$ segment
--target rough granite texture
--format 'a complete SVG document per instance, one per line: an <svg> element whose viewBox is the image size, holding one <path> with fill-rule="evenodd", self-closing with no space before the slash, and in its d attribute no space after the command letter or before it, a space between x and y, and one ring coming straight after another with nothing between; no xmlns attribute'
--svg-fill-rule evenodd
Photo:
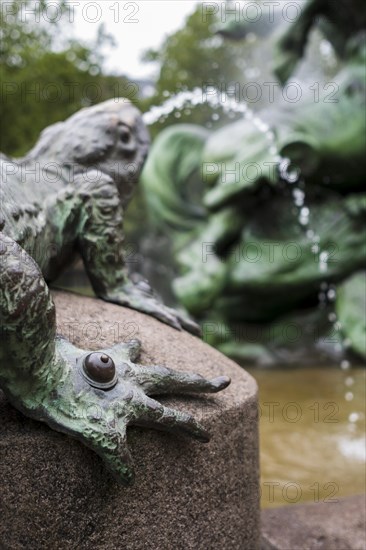
<svg viewBox="0 0 366 550"><path fill-rule="evenodd" d="M366 495L357 496L340 499L336 502L288 506L275 509L267 509L262 512L262 537L261 550L366 550Z"/></svg>
<svg viewBox="0 0 366 550"><path fill-rule="evenodd" d="M197 372L207 377L228 374L233 384L218 396L159 398L163 402L192 413L212 432L212 440L206 445L159 432L134 428L129 430L129 443L136 465L136 483L128 488L120 487L105 469L100 458L77 441L53 431L41 423L28 419L11 407L0 391L0 549L42 549L165 550L188 549L201 550L256 550L259 546L259 511L257 389L255 381L242 369L218 352L187 333L177 331L149 317L128 309L64 292L54 292L59 332L79 345L89 349L95 349L135 337L143 341L142 363L166 365L177 370Z"/></svg>

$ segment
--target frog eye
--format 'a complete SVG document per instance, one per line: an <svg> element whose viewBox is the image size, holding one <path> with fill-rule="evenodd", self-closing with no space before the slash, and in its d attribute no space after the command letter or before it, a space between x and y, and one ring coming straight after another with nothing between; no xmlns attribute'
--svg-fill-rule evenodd
<svg viewBox="0 0 366 550"><path fill-rule="evenodd" d="M126 127L122 127L120 131L120 139L122 143L127 144L129 143L131 138L131 134L130 130Z"/></svg>
<svg viewBox="0 0 366 550"><path fill-rule="evenodd" d="M83 361L82 370L83 375L91 386L101 389L111 389L117 382L116 368L113 359L106 354L95 352L86 356Z"/></svg>

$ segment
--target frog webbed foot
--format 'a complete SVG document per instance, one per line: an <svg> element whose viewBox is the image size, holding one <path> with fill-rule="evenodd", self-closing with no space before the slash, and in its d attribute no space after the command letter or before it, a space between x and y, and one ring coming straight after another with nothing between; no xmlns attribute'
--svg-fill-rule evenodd
<svg viewBox="0 0 366 550"><path fill-rule="evenodd" d="M192 415L164 406L150 396L158 394L178 393L216 393L229 385L230 379L224 376L208 380L196 374L182 373L160 366L144 366L135 364L141 346L137 339L95 352L88 352L74 347L68 341L58 340L58 360L66 364L65 373L50 398L44 400L43 407L46 413L41 416L51 427L73 436L95 451L104 461L106 465L119 481L126 485L134 480L133 463L128 449L126 431L128 426L138 426L156 429L189 436L206 443L209 439L208 433Z"/></svg>

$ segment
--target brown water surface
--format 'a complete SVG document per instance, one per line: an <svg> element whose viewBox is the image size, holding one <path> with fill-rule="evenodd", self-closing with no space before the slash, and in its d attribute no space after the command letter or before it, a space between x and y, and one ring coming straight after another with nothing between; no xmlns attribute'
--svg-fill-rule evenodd
<svg viewBox="0 0 366 550"><path fill-rule="evenodd" d="M353 367L345 372L340 368L313 368L258 370L248 369L258 382L260 395L261 486L263 507L281 506L299 502L330 502L345 496L365 492L365 369Z"/></svg>

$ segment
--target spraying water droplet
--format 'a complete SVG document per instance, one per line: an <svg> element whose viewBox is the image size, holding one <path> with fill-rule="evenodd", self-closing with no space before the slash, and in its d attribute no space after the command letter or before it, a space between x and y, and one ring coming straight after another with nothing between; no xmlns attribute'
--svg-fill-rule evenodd
<svg viewBox="0 0 366 550"><path fill-rule="evenodd" d="M327 271L328 267L328 263L329 253L326 251L322 251L319 256L319 268L322 273ZM328 291L328 298L329 296L329 292L331 291Z"/></svg>
<svg viewBox="0 0 366 550"><path fill-rule="evenodd" d="M305 194L301 189L297 188L296 187L293 191L293 196L295 204L298 207L303 207L304 204Z"/></svg>
<svg viewBox="0 0 366 550"><path fill-rule="evenodd" d="M143 119L146 125L151 125L157 122L161 116L167 116L171 114L175 111L180 111L188 107L194 107L200 105L207 104L214 109L221 109L227 115L234 114L240 114L244 115L249 119L254 118L253 112L249 110L246 104L238 101L233 97L221 90L211 87L207 89L195 88L193 91L183 90L172 97L167 90L162 94L167 98L162 105L151 107L149 111L143 114ZM267 129L267 125L258 119L258 126L263 132Z"/></svg>
<svg viewBox="0 0 366 550"><path fill-rule="evenodd" d="M336 290L333 288L332 288L328 290L327 295L327 296L330 301L334 301L336 297Z"/></svg>
<svg viewBox="0 0 366 550"><path fill-rule="evenodd" d="M300 211L299 221L301 225L307 225L309 222L309 216L310 212L308 207L303 206Z"/></svg>
<svg viewBox="0 0 366 550"><path fill-rule="evenodd" d="M356 422L360 419L360 417L358 413L356 412L354 412L350 414L348 418L349 422L355 423Z"/></svg>

